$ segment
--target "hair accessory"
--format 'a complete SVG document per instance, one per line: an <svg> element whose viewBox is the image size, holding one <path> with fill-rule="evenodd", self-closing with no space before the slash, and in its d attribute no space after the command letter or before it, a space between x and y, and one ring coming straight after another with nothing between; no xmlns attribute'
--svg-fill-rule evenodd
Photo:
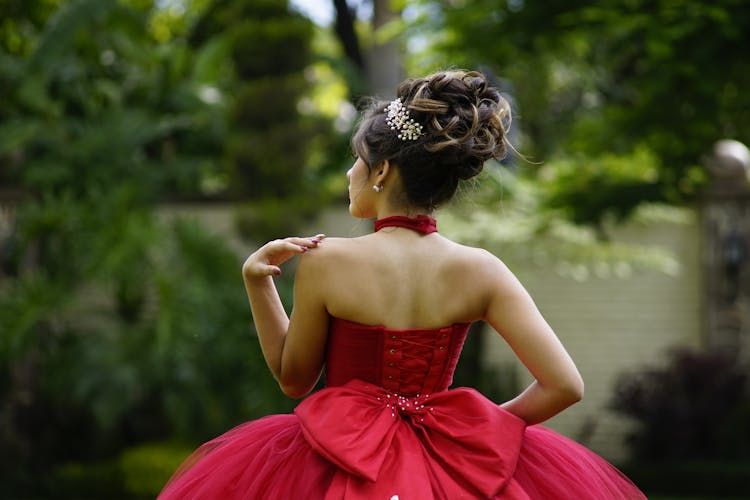
<svg viewBox="0 0 750 500"><path fill-rule="evenodd" d="M373 185L372 188L375 192L379 193L383 191L384 187L380 185Z"/></svg>
<svg viewBox="0 0 750 500"><path fill-rule="evenodd" d="M403 104L400 98L396 98L383 110L387 113L386 122L390 127L390 129L398 131L398 138L404 141L411 140L417 140L422 134L422 125L414 121L410 116L409 112Z"/></svg>

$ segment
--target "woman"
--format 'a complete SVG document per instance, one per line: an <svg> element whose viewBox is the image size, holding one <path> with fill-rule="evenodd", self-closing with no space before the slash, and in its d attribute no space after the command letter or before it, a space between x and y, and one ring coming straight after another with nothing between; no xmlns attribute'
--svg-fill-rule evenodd
<svg viewBox="0 0 750 500"><path fill-rule="evenodd" d="M251 255L243 265L243 276L264 357L284 393L295 398L308 395L326 367L326 387L302 401L292 415L275 415L241 425L198 449L167 484L160 498L311 498L412 499L503 498L584 499L644 498L637 488L604 460L574 442L536 425L581 399L584 385L575 365L520 283L499 259L484 250L459 245L438 234L432 211L452 198L460 180L479 175L486 159L503 157L510 112L506 100L477 72L449 71L401 83L396 101L371 104L352 141L358 158L348 172L350 212L356 218L376 218L374 233L357 238L294 237L270 242ZM484 319L503 337L536 380L517 397L499 406L469 388L447 389L470 323ZM291 318L286 315L271 277L281 274L280 265L299 254Z"/></svg>

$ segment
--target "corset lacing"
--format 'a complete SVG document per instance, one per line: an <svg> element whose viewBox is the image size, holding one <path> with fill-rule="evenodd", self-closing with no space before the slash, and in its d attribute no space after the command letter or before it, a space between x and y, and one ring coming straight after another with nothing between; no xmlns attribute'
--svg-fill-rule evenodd
<svg viewBox="0 0 750 500"><path fill-rule="evenodd" d="M383 387L397 395L410 396L419 393L432 392L438 387L446 366L445 361L449 354L450 342L450 328L437 331L420 332L416 331L401 332L391 331L385 333L384 350Z"/></svg>

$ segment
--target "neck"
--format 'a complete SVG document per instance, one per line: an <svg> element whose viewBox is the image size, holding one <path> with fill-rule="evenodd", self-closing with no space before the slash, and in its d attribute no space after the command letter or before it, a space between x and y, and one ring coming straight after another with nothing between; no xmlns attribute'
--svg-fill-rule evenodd
<svg viewBox="0 0 750 500"><path fill-rule="evenodd" d="M374 207L374 218L379 219L393 216L416 217L420 215L432 216L432 210L417 207L411 204L405 191L403 185L398 167L394 163L394 168L391 169L388 178L388 182L384 183L384 190L376 197Z"/></svg>
<svg viewBox="0 0 750 500"><path fill-rule="evenodd" d="M417 217L421 215L433 217L432 212L420 209L408 210L410 209L395 209L393 210L377 211L375 217L377 219L381 219L389 217L398 216L413 218Z"/></svg>
<svg viewBox="0 0 750 500"><path fill-rule="evenodd" d="M422 208L412 206L406 202L405 196L403 193L395 203L394 196L384 196L374 208L375 216L376 219L380 219L393 216L416 217L420 215L433 216L433 211Z"/></svg>

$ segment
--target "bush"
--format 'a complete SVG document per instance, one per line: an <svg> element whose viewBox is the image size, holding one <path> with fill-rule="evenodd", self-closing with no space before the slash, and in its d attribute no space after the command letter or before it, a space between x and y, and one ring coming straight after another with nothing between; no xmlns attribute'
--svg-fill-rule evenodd
<svg viewBox="0 0 750 500"><path fill-rule="evenodd" d="M169 442L144 444L126 449L115 459L96 462L70 462L57 467L48 487L48 494L54 498L89 498L93 499L108 498L148 499L156 497L176 469L193 450L185 445Z"/></svg>
<svg viewBox="0 0 750 500"><path fill-rule="evenodd" d="M125 490L131 496L150 498L155 498L167 481L182 462L194 449L182 445L171 443L155 443L141 445L125 450L119 458L118 463Z"/></svg>
<svg viewBox="0 0 750 500"><path fill-rule="evenodd" d="M750 473L750 410L750 376L734 354L718 352L703 352L680 349L670 353L669 361L663 368L647 367L638 372L622 375L617 383L612 405L615 410L636 419L639 426L627 437L633 453L633 460L621 468L633 481L650 494L705 496L712 498L734 496L740 497L748 492Z"/></svg>
<svg viewBox="0 0 750 500"><path fill-rule="evenodd" d="M52 478L48 493L52 498L64 498L77 499L88 498L92 499L110 497L114 495L124 497L125 490L120 471L115 462L105 462L92 464L80 463L67 463L56 468Z"/></svg>
<svg viewBox="0 0 750 500"><path fill-rule="evenodd" d="M639 425L628 438L635 458L649 460L676 459L680 460L718 458L735 459L750 458L750 432L747 427L750 416L749 378L747 369L732 354L716 352L697 352L680 348L671 353L669 363L663 368L648 367L639 372L622 376L616 385L613 407L616 411L635 418Z"/></svg>
<svg viewBox="0 0 750 500"><path fill-rule="evenodd" d="M622 471L636 484L650 496L655 494L666 495L683 498L695 498L702 497L714 499L719 498L744 498L750 488L750 462L746 461L741 462L713 461L696 461L646 462L633 463L621 467Z"/></svg>

